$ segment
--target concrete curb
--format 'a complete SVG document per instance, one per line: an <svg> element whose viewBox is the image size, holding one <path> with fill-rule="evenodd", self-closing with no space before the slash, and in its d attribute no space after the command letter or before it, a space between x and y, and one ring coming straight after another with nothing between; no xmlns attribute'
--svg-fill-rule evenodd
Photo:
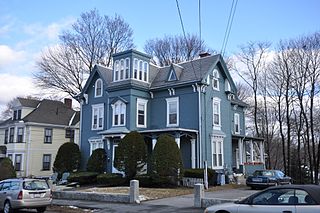
<svg viewBox="0 0 320 213"><path fill-rule="evenodd" d="M95 201L112 202L125 203L129 203L130 201L130 196L126 194L122 194L110 193L106 194L91 192L86 192L68 191L56 191L52 192L53 199L73 200L78 200Z"/></svg>
<svg viewBox="0 0 320 213"><path fill-rule="evenodd" d="M202 208L206 208L210 206L224 203L232 203L238 200L239 199L227 199L211 198L202 198L201 201L201 206Z"/></svg>

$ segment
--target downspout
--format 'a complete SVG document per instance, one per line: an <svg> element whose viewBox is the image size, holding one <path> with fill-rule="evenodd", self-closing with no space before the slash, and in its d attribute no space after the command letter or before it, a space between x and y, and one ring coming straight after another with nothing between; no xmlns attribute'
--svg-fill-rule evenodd
<svg viewBox="0 0 320 213"><path fill-rule="evenodd" d="M199 110L198 111L199 127L199 156L198 165L200 169L202 165L202 163L201 163L202 161L202 135L201 137L202 133L202 124L201 113L202 115L201 106L201 96L200 98L201 92L201 87L196 83L197 88L198 92L198 106Z"/></svg>

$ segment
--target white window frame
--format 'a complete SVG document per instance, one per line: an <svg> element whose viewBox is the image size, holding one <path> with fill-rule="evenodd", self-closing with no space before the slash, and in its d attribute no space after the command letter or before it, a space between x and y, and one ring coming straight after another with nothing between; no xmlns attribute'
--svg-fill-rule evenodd
<svg viewBox="0 0 320 213"><path fill-rule="evenodd" d="M144 99L137 98L136 113L136 126L140 128L146 128L147 126L147 106L148 100ZM143 112L144 120L143 124L139 124L139 105L143 106Z"/></svg>
<svg viewBox="0 0 320 213"><path fill-rule="evenodd" d="M224 167L224 153L223 144L224 146L223 138L217 137L212 137L211 147L212 159L212 169L223 169Z"/></svg>
<svg viewBox="0 0 320 213"><path fill-rule="evenodd" d="M95 85L95 97L102 97L103 93L103 83L101 79L100 78L96 80ZM98 94L98 84L99 82L101 86L100 87L100 94Z"/></svg>
<svg viewBox="0 0 320 213"><path fill-rule="evenodd" d="M89 140L90 148L90 156L92 155L93 151L99 148L103 148L104 150L104 143L102 139L95 139L93 140Z"/></svg>
<svg viewBox="0 0 320 213"><path fill-rule="evenodd" d="M138 80L139 79L138 75L139 71L138 68L139 70L138 66L139 68L139 63L138 59L135 58L134 60L133 67L133 74L132 78Z"/></svg>
<svg viewBox="0 0 320 213"><path fill-rule="evenodd" d="M16 153L12 154L12 160L11 158L15 171L19 172L24 171L24 154L22 153ZM15 165L16 167L16 157L17 155L21 155L20 170L16 170Z"/></svg>
<svg viewBox="0 0 320 213"><path fill-rule="evenodd" d="M236 134L240 134L240 117L239 113L235 113L234 116L234 133Z"/></svg>
<svg viewBox="0 0 320 213"><path fill-rule="evenodd" d="M143 81L148 82L149 71L149 67L147 62L144 62L143 65Z"/></svg>
<svg viewBox="0 0 320 213"><path fill-rule="evenodd" d="M130 58L126 58L125 61L125 79L131 78L130 77Z"/></svg>
<svg viewBox="0 0 320 213"><path fill-rule="evenodd" d="M167 127L178 126L179 126L179 97L174 97L172 98L166 98L167 106ZM176 115L177 113L176 123L170 123L170 105L172 104L175 103L176 105Z"/></svg>
<svg viewBox="0 0 320 213"><path fill-rule="evenodd" d="M119 100L114 104L110 106L112 106L112 126L125 126L126 124L126 104L123 102ZM122 125L121 121L121 114L124 114L123 123ZM115 116L118 115L117 119L117 123L116 125L116 120Z"/></svg>
<svg viewBox="0 0 320 213"><path fill-rule="evenodd" d="M120 64L119 60L116 60L114 63L114 78L113 76L114 82L119 81L120 73L119 74L120 70Z"/></svg>
<svg viewBox="0 0 320 213"><path fill-rule="evenodd" d="M213 71L212 86L213 89L219 91L219 73L217 69L214 69Z"/></svg>
<svg viewBox="0 0 320 213"><path fill-rule="evenodd" d="M219 130L221 130L221 99L217 98L213 98L213 104L212 102L213 110L213 128ZM217 125L215 122L215 115L219 115L218 116L219 123ZM215 108L216 104L218 107L218 112L214 112L216 111Z"/></svg>
<svg viewBox="0 0 320 213"><path fill-rule="evenodd" d="M104 127L104 104L94 104L96 105L92 105L92 121L91 130L102 130ZM96 124L94 123L95 119L96 118L94 118L96 114L94 113L97 113L97 122ZM99 125L100 123L101 120L101 126Z"/></svg>

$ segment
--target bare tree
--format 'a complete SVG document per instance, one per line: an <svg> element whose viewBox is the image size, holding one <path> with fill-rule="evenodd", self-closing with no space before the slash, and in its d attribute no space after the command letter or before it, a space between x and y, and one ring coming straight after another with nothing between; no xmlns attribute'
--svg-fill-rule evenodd
<svg viewBox="0 0 320 213"><path fill-rule="evenodd" d="M237 57L240 62L245 68L241 70L239 67L235 67L235 69L238 73L241 78L249 85L253 92L254 104L253 110L255 129L256 135L259 136L260 132L258 125L259 122L257 114L258 110L258 101L259 89L258 84L261 77L261 73L266 67L266 61L267 57L268 49L271 45L270 43L266 42L248 42L247 45L241 47L241 52Z"/></svg>
<svg viewBox="0 0 320 213"><path fill-rule="evenodd" d="M197 58L201 52L214 52L207 48L203 41L199 39L196 35L192 35L188 34L186 37L182 36L166 36L163 38L159 38L151 39L147 41L144 47L145 52L153 56L154 58L154 63L160 66L166 66L172 63L179 63L185 61L191 60Z"/></svg>
<svg viewBox="0 0 320 213"><path fill-rule="evenodd" d="M39 70L34 76L39 86L44 89L48 89L67 93L74 98L82 89L84 83L95 64L100 64L106 66L111 66L112 60L112 54L134 47L132 38L133 32L129 26L120 16L116 15L115 17L101 16L96 9L88 12L82 13L80 18L72 25L72 29L64 32L59 36L61 44L56 47L49 48L48 50L43 52L40 59L37 63Z"/></svg>

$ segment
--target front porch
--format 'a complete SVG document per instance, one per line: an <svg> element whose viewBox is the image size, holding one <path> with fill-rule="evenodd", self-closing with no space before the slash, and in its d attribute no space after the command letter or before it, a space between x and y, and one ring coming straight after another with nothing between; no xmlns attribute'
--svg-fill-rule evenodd
<svg viewBox="0 0 320 213"><path fill-rule="evenodd" d="M241 173L247 176L251 174L256 170L261 169L265 169L265 159L264 144L264 140L261 138L246 136L233 135L232 140L233 159L233 163L232 167L234 172L237 173Z"/></svg>

